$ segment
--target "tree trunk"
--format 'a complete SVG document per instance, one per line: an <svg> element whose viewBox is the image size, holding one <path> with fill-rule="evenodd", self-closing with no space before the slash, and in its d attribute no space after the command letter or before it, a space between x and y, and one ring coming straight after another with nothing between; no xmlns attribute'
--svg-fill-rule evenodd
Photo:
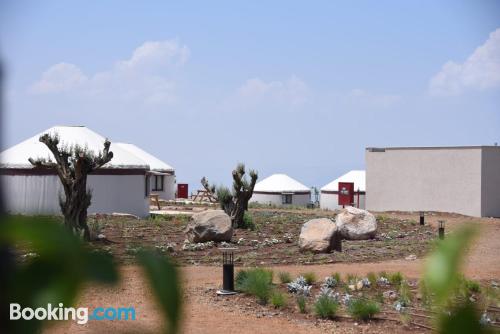
<svg viewBox="0 0 500 334"><path fill-rule="evenodd" d="M80 235L83 231L83 237L86 241L90 241L90 232L86 223L87 217L87 210L90 205L91 194L87 192L86 185L86 177L82 177L76 180L65 180L69 184L67 188L68 192L66 194L64 203L61 208L63 213L65 226L69 228L74 233Z"/></svg>

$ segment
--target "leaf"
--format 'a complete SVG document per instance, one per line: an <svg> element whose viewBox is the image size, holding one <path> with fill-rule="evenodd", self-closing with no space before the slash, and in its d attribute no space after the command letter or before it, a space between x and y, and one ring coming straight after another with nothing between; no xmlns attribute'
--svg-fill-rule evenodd
<svg viewBox="0 0 500 334"><path fill-rule="evenodd" d="M491 331L487 328L483 326L479 323L480 318L477 313L473 306L469 302L458 309L450 316L443 317L441 320L440 329L439 333L444 334L463 334L476 333L474 334L490 333Z"/></svg>
<svg viewBox="0 0 500 334"><path fill-rule="evenodd" d="M427 262L424 278L427 286L436 296L436 302L439 305L446 301L455 287L459 279L458 270L468 245L477 232L475 227L469 225L458 230L445 240L438 243L438 247L430 257Z"/></svg>
<svg viewBox="0 0 500 334"><path fill-rule="evenodd" d="M143 251L138 254L138 259L146 273L157 298L169 322L168 332L172 334L178 332L182 303L180 285L180 281L177 269L168 258L159 256L151 251Z"/></svg>

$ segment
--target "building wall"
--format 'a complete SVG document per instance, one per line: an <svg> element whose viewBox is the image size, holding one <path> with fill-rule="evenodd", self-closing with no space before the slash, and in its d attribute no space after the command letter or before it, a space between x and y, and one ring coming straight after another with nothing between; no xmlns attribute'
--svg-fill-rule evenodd
<svg viewBox="0 0 500 334"><path fill-rule="evenodd" d="M484 147L482 153L482 216L489 217L500 217L500 147Z"/></svg>
<svg viewBox="0 0 500 334"><path fill-rule="evenodd" d="M153 181L154 175L150 175L150 193L153 194L158 194L160 199L168 200L172 200L175 199L176 193L176 180L175 175L165 175L164 178L164 186L163 191L153 191L153 186L154 188Z"/></svg>
<svg viewBox="0 0 500 334"><path fill-rule="evenodd" d="M477 148L409 149L387 149L383 152L374 152L366 151L366 192L368 196L365 201L367 210L382 211L394 210L401 211L430 211L453 212L474 216L481 216L482 211L481 200L481 148Z"/></svg>
<svg viewBox="0 0 500 334"><path fill-rule="evenodd" d="M128 213L143 217L149 214L148 199L145 195L145 175L88 175L88 189L92 189L92 203L87 212L92 213L111 213L115 212ZM65 194L57 175L0 175L6 202L6 208L11 213L34 214L60 214L59 199L60 194Z"/></svg>
<svg viewBox="0 0 500 334"><path fill-rule="evenodd" d="M343 207L338 205L338 196L337 194L325 193L321 193L320 200L320 208L323 209L330 210L334 210L342 208ZM366 198L365 194L360 194L359 197L359 208L364 209L365 209L365 206ZM355 207L357 204L357 195L356 194L354 195Z"/></svg>
<svg viewBox="0 0 500 334"><path fill-rule="evenodd" d="M254 193L249 202L256 202L262 204L270 204L278 206L286 206L286 204L282 204L282 194L270 194ZM306 194L292 194L292 204L288 204L291 205L302 206L306 206L310 201L310 193Z"/></svg>

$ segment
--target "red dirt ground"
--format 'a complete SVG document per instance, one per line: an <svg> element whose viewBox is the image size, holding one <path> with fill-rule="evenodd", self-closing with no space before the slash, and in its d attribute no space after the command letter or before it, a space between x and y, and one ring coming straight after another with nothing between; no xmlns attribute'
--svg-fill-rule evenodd
<svg viewBox="0 0 500 334"><path fill-rule="evenodd" d="M216 266L188 266L182 268L185 294L185 305L182 332L187 333L309 333L385 333L389 332L400 333L415 332L415 328L405 327L398 323L385 321L358 324L351 321L319 321L313 318L306 320L291 319L280 313L273 316L258 317L254 314L242 312L236 309L232 312L228 312L231 308L231 297L222 305L225 311L211 303L206 303L207 297L201 295L200 290L209 297L214 289L220 286L222 273ZM59 323L46 329L45 333L103 333L107 332L136 333L155 333L160 331L164 325L159 309L153 300L151 291L138 265L125 265L121 267L122 277L121 284L116 287L90 286L84 290L78 305L92 308L100 306L135 306L138 320L134 321L93 321L83 326L72 322ZM481 232L470 251L463 269L466 276L476 279L485 280L500 278L500 263L499 259L500 249L500 219L485 219L474 219L481 227ZM287 271L295 275L305 271L314 271L318 277L329 276L332 272L349 273L363 275L369 272L390 271L400 271L410 278L417 278L421 275L424 260L420 259L413 261L401 259L372 263L344 263L317 265L298 265L272 266L273 271ZM447 216L447 232L466 222L470 222L471 218L459 216L455 217ZM391 213L390 216L418 219L414 214ZM434 225L443 215L428 216L427 220Z"/></svg>

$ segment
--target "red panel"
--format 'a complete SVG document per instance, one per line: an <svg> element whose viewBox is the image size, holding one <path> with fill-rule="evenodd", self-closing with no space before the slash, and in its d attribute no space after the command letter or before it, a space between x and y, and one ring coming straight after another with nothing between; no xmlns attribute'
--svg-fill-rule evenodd
<svg viewBox="0 0 500 334"><path fill-rule="evenodd" d="M353 205L354 201L354 183L350 182L339 182L338 185L338 205Z"/></svg>
<svg viewBox="0 0 500 334"><path fill-rule="evenodd" d="M177 191L177 197L179 198L183 198L187 199L188 197L188 184L178 184Z"/></svg>

